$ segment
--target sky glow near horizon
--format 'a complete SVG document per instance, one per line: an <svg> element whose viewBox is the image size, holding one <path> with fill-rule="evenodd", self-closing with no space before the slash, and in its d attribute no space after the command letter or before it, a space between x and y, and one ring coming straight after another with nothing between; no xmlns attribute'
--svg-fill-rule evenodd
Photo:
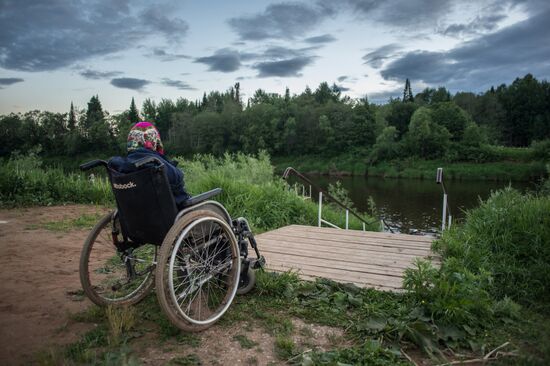
<svg viewBox="0 0 550 366"><path fill-rule="evenodd" d="M128 108L132 96L139 107L147 97L155 100L184 98L192 100L200 99L204 92L225 90L240 81L244 101L257 89L282 94L288 86L292 94L301 93L307 85L314 90L323 81L337 84L345 95L355 98L367 96L371 101L384 102L391 96L401 96L405 78L409 78L415 93L426 87L446 86L451 92L464 91L480 92L530 73L540 79L550 79L550 2L541 0L463 1L437 0L363 0L281 2L277 1L164 1L158 2L118 0L108 1L63 0L33 1L0 0L0 114L38 110L67 112L72 101L77 108L85 108L91 96L98 94L105 110L116 114Z"/></svg>

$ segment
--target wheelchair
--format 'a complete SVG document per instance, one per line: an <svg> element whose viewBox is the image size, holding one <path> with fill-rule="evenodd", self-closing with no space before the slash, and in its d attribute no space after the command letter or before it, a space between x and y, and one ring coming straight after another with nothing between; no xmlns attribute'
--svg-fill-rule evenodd
<svg viewBox="0 0 550 366"><path fill-rule="evenodd" d="M155 287L160 307L172 323L180 329L188 331L201 331L214 324L229 308L236 294L246 294L255 287L255 270L265 267L265 259L260 254L247 220L241 217L233 220L223 205L210 199L223 191L219 188L192 197L177 206L172 194L162 161L154 157L147 157L134 163L136 170L130 173L122 174L110 168L108 161L96 160L80 165L80 169L84 171L100 166L105 166L116 202L116 209L100 219L85 240L80 259L80 279L84 292L91 301L99 306L116 305L133 305L141 300ZM256 258L249 258L248 252L249 245L254 249Z"/></svg>

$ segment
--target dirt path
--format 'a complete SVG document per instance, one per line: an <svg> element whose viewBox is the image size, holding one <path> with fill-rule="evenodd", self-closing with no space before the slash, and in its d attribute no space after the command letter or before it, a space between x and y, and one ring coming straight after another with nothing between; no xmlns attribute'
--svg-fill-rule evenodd
<svg viewBox="0 0 550 366"><path fill-rule="evenodd" d="M90 229L74 229L60 231L69 221L86 216L98 216L106 213L108 209L81 205L49 207L36 207L24 209L0 210L0 365L36 364L39 352L46 352L77 340L95 325L71 320L70 314L84 310L92 304L89 300L78 294L81 290L79 275L79 259L82 245ZM275 338L260 327L250 327L247 322L237 322L228 326L215 326L197 335L201 340L199 348L183 347L173 340L160 342L153 332L145 332L143 336L136 340L133 347L141 363L145 365L164 365L174 358L192 355L199 357L203 364L220 365L224 364L239 365L276 365L283 364L276 356L274 350ZM313 341L316 346L327 347L331 336L342 337L342 330L316 325L307 325L299 319L291 320L297 333L292 335L294 342L307 345ZM244 333L256 345L251 349L243 349L234 337ZM299 331L308 328L308 336L300 335Z"/></svg>
<svg viewBox="0 0 550 366"><path fill-rule="evenodd" d="M15 365L28 362L35 357L36 352L43 351L55 345L63 344L76 340L85 329L83 324L70 321L68 315L86 308L91 303L86 299L76 302L73 293L81 288L78 271L80 251L88 230L72 230L68 232L57 232L39 228L44 223L76 218L82 215L107 211L93 206L72 205L52 207L35 207L26 209L0 210L0 365Z"/></svg>

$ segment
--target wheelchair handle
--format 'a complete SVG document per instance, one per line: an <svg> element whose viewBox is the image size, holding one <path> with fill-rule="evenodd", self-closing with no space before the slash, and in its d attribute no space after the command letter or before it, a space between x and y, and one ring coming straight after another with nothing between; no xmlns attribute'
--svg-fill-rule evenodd
<svg viewBox="0 0 550 366"><path fill-rule="evenodd" d="M79 167L81 171L86 171L88 170L96 167L102 165L106 167L107 167L107 162L103 160L94 160L80 165Z"/></svg>
<svg viewBox="0 0 550 366"><path fill-rule="evenodd" d="M164 163L159 159L153 156L149 156L141 159L133 163L136 168L138 168L148 163L155 162L159 165L157 167L159 168L164 166Z"/></svg>

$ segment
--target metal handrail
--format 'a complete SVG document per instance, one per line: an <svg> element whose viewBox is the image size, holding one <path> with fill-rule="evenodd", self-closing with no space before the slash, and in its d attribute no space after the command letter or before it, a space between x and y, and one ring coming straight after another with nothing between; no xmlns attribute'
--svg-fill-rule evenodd
<svg viewBox="0 0 550 366"><path fill-rule="evenodd" d="M345 210L350 213L358 219L365 225L371 225L376 221L368 221L363 218L357 213L342 203L334 197L317 185L310 180L298 171L291 167L287 167L284 172L282 178L286 180L291 173L300 179L316 189L320 194L320 199L322 199L323 195L330 199L339 206ZM380 218L384 226L385 226L393 233L393 229L385 222L383 218ZM319 216L319 220L328 224L334 227L334 225L324 220L322 220Z"/></svg>
<svg viewBox="0 0 550 366"><path fill-rule="evenodd" d="M436 176L436 183L441 184L443 192L443 197L442 220L442 232L446 229L450 229L452 220L452 216L450 207L448 203L448 195L445 186L443 178L443 168L438 168ZM446 223L447 215L448 211L448 223Z"/></svg>

